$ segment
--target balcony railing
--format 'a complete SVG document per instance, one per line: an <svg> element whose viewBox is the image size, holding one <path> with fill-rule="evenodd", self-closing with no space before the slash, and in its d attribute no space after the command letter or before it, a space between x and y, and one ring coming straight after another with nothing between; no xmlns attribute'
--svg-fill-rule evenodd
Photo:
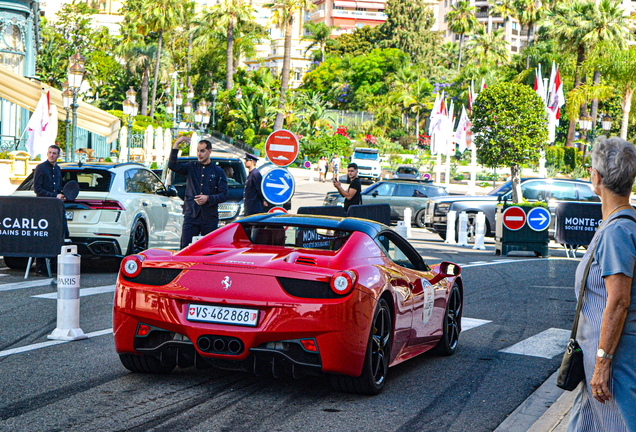
<svg viewBox="0 0 636 432"><path fill-rule="evenodd" d="M333 10L332 12L334 17L360 18L381 19L386 19L386 14L381 12L350 11L348 10Z"/></svg>
<svg viewBox="0 0 636 432"><path fill-rule="evenodd" d="M488 18L488 12L476 12L475 15L478 18Z"/></svg>

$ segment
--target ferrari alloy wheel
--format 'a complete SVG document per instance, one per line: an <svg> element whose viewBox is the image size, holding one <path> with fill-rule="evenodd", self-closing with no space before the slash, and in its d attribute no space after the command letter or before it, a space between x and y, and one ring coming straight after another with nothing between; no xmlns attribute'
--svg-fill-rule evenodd
<svg viewBox="0 0 636 432"><path fill-rule="evenodd" d="M340 375L332 375L332 384L337 390L345 392L372 395L379 394L385 385L390 359L390 352L392 341L392 319L388 304L383 298L379 302L375 312L374 317L363 366L362 374L358 377L352 377Z"/></svg>
<svg viewBox="0 0 636 432"><path fill-rule="evenodd" d="M121 362L125 368L133 372L156 374L166 374L171 372L177 365L173 362L167 364L163 364L158 358L146 355L124 354L119 355Z"/></svg>
<svg viewBox="0 0 636 432"><path fill-rule="evenodd" d="M138 219L135 223L131 231L131 235L128 248L128 255L140 253L148 248L148 233L145 225L142 221Z"/></svg>
<svg viewBox="0 0 636 432"><path fill-rule="evenodd" d="M462 307L462 298L457 284L453 284L448 300L444 317L443 328L443 334L435 348L435 351L439 354L447 356L453 355L457 349L461 327Z"/></svg>
<svg viewBox="0 0 636 432"><path fill-rule="evenodd" d="M425 228L425 218L426 208L422 209L416 214L415 221L418 227L421 228Z"/></svg>

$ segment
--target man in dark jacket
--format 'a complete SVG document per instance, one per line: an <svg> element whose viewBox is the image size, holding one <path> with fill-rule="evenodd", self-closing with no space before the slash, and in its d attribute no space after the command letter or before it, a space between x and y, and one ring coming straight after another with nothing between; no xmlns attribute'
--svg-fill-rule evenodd
<svg viewBox="0 0 636 432"><path fill-rule="evenodd" d="M262 177L260 173L256 168L258 157L246 152L244 164L249 173L248 177L245 184L244 195L244 212L245 216L261 213L265 211L264 206L268 206L265 200L261 189Z"/></svg>
<svg viewBox="0 0 636 432"><path fill-rule="evenodd" d="M37 197L45 197L56 198L64 200L64 196L62 193L61 169L56 163L60 153L60 148L56 145L52 145L48 148L47 155L47 160L41 163L35 167L33 185ZM49 276L46 266L45 258L36 258L36 273L43 276ZM68 228L65 226L65 237L68 237Z"/></svg>
<svg viewBox="0 0 636 432"><path fill-rule="evenodd" d="M202 139L197 146L197 156L198 160L182 164L177 163L178 145L189 138L181 137L176 140L170 155L168 167L174 172L185 175L187 180L183 210L184 220L181 242L181 248L187 247L191 242L193 237L199 235L207 235L218 227L218 204L227 201L228 195L227 178L223 170L210 160L212 142Z"/></svg>

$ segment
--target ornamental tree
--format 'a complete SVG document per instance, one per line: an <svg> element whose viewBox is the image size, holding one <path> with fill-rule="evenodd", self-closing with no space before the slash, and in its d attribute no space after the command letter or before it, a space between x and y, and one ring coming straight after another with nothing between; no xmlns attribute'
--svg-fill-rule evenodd
<svg viewBox="0 0 636 432"><path fill-rule="evenodd" d="M548 139L548 122L546 110L543 101L528 85L509 83L501 83L488 88L482 91L474 103L472 118L473 144L476 145L478 162L483 165L492 168L508 166L511 170L512 186L512 198L514 203L520 203L522 198L520 184L520 165L536 162Z"/></svg>

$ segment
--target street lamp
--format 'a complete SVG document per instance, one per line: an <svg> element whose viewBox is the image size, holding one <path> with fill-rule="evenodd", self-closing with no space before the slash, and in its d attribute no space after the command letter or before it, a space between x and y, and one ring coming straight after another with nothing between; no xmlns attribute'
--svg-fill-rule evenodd
<svg viewBox="0 0 636 432"><path fill-rule="evenodd" d="M135 118L138 112L138 105L134 99L136 93L134 91L131 86L131 89L126 92L127 97L123 103L123 112L126 117L128 125L127 146L128 150L127 161L130 162L130 152L132 129L132 125Z"/></svg>
<svg viewBox="0 0 636 432"><path fill-rule="evenodd" d="M186 116L187 122L190 123L190 115L192 111L192 104L190 100L188 100L184 105L183 109Z"/></svg>
<svg viewBox="0 0 636 432"><path fill-rule="evenodd" d="M85 60L83 56L79 53L79 49L77 49L75 54L69 59L71 65L68 69L68 84L69 88L72 92L72 102L71 106L73 114L72 139L70 142L70 146L67 146L67 155L65 159L68 162L68 154L70 154L71 162L73 161L73 150L77 133L77 109L79 106L77 102L77 95L82 83L85 70L84 66Z"/></svg>
<svg viewBox="0 0 636 432"><path fill-rule="evenodd" d="M212 128L214 131L215 125L215 104L218 91L217 90L217 84L213 82L212 91L213 100L212 105Z"/></svg>
<svg viewBox="0 0 636 432"><path fill-rule="evenodd" d="M69 85L68 81L65 81L62 86L63 91L62 94L63 106L66 111L65 128L65 162L68 162L68 155L70 135L69 131L70 123L70 116L69 118L71 104L73 99L73 91L69 89Z"/></svg>
<svg viewBox="0 0 636 432"><path fill-rule="evenodd" d="M588 115L581 115L579 119L579 127L581 131L586 134L586 140L587 144L585 149L584 158L587 151L588 144L591 147L595 141L598 129L593 127L593 118ZM612 118L607 114L603 115L604 114L600 113L597 119L597 126L600 122L601 127L604 132L608 132L611 128Z"/></svg>

